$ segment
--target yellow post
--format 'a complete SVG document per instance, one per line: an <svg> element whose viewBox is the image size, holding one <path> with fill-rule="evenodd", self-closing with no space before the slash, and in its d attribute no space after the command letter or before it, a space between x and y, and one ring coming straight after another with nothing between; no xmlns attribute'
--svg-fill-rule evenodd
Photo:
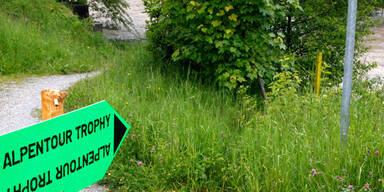
<svg viewBox="0 0 384 192"><path fill-rule="evenodd" d="M320 87L321 71L322 57L322 53L320 52L317 57L316 73L315 85L315 89L316 95L319 95Z"/></svg>

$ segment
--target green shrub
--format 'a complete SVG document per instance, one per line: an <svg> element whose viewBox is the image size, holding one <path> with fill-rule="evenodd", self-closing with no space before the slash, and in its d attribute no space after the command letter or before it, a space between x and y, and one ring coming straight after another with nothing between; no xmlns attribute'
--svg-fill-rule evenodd
<svg viewBox="0 0 384 192"><path fill-rule="evenodd" d="M187 66L203 75L207 79L216 81L221 85L231 89L237 88L241 85L252 85L259 76L263 77L268 83L279 70L285 47L282 33L273 30L273 26L277 18L285 18L284 10L287 6L295 8L297 5L296 1L278 3L267 0L248 1L244 0L234 1L227 0L223 1L216 0L212 1L197 0L193 1L181 1L171 0L167 1L155 0L145 1L146 9L151 19L147 35L150 42L150 48L157 56L168 63Z"/></svg>
<svg viewBox="0 0 384 192"><path fill-rule="evenodd" d="M146 0L145 4L151 20L147 36L150 42L150 49L161 59L171 64L188 66L203 75L206 79L213 80L231 89L240 87L241 85L254 87L256 78L261 75L268 85L277 73L283 72L282 66L291 63L289 71L296 72L301 80L301 88L310 88L314 78L315 63L318 52L323 52L324 60L327 70L324 76L332 85L341 83L343 72L347 11L348 2L341 0L303 0L291 1L285 0L233 1L206 1ZM358 72L366 71L373 66L362 62L359 57L368 49L364 45L365 37L371 33L370 29L373 25L372 19L368 17L377 4L377 0L359 1L358 8L355 55L355 66ZM290 58L287 63L285 58Z"/></svg>

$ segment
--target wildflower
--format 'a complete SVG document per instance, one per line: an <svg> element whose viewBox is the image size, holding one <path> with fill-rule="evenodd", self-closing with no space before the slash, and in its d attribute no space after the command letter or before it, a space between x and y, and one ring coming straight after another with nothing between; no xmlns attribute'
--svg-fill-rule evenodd
<svg viewBox="0 0 384 192"><path fill-rule="evenodd" d="M142 161L138 161L137 163L139 167L140 166L143 164Z"/></svg>
<svg viewBox="0 0 384 192"><path fill-rule="evenodd" d="M370 150L366 151L369 153L372 151Z"/></svg>
<svg viewBox="0 0 384 192"><path fill-rule="evenodd" d="M370 190L369 185L370 184L365 184L364 187L365 189Z"/></svg>
<svg viewBox="0 0 384 192"><path fill-rule="evenodd" d="M379 151L375 151L375 155L379 155Z"/></svg>
<svg viewBox="0 0 384 192"><path fill-rule="evenodd" d="M129 72L126 74L129 76L132 74Z"/></svg>
<svg viewBox="0 0 384 192"><path fill-rule="evenodd" d="M137 135L133 134L132 133L132 137L135 137Z"/></svg>
<svg viewBox="0 0 384 192"><path fill-rule="evenodd" d="M130 113L128 117L131 118L134 116L131 114Z"/></svg>
<svg viewBox="0 0 384 192"><path fill-rule="evenodd" d="M312 169L312 173L314 177L317 173L318 172L314 169Z"/></svg>
<svg viewBox="0 0 384 192"><path fill-rule="evenodd" d="M322 175L324 173L320 171L317 172L318 175Z"/></svg>
<svg viewBox="0 0 384 192"><path fill-rule="evenodd" d="M160 161L164 160L160 157L160 158L157 159Z"/></svg>
<svg viewBox="0 0 384 192"><path fill-rule="evenodd" d="M382 182L382 179L380 178L379 177L378 182Z"/></svg>
<svg viewBox="0 0 384 192"><path fill-rule="evenodd" d="M128 160L131 162L134 162L134 160L132 159Z"/></svg>
<svg viewBox="0 0 384 192"><path fill-rule="evenodd" d="M154 151L155 151L155 148L153 146L151 150Z"/></svg>
<svg viewBox="0 0 384 192"><path fill-rule="evenodd" d="M142 135L140 134L136 135L139 137Z"/></svg>
<svg viewBox="0 0 384 192"><path fill-rule="evenodd" d="M344 173L348 171L344 168L343 171Z"/></svg>
<svg viewBox="0 0 384 192"><path fill-rule="evenodd" d="M336 176L337 179L341 181L342 180L344 179L339 176Z"/></svg>
<svg viewBox="0 0 384 192"><path fill-rule="evenodd" d="M91 95L88 95L87 98L90 99Z"/></svg>
<svg viewBox="0 0 384 192"><path fill-rule="evenodd" d="M127 105L128 105L128 101L124 103L126 104Z"/></svg>
<svg viewBox="0 0 384 192"><path fill-rule="evenodd" d="M349 185L348 188L349 189L353 189L353 185Z"/></svg>

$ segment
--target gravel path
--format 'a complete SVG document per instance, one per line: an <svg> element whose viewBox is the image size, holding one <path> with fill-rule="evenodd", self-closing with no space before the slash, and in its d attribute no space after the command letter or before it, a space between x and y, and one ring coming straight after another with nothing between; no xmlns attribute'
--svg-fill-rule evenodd
<svg viewBox="0 0 384 192"><path fill-rule="evenodd" d="M71 85L80 80L89 77L91 77L98 74L98 72L93 72L91 73L67 75L59 75L28 78L19 83L12 81L7 82L0 85L0 123L0 135L1 135L18 130L41 121L40 113L41 107L41 91L45 89L50 89L67 90ZM86 188L81 192L106 192L105 188L96 184Z"/></svg>
<svg viewBox="0 0 384 192"><path fill-rule="evenodd" d="M378 63L376 68L369 71L367 75L369 79L374 79L372 78L378 77L384 80L384 25L379 26L374 29L373 28L374 35L372 35L373 40L366 43L370 47L370 50L362 57L368 62L374 62Z"/></svg>

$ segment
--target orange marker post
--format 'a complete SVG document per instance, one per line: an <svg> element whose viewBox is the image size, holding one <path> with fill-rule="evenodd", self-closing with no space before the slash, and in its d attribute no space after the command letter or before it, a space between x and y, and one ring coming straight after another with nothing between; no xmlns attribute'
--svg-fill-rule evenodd
<svg viewBox="0 0 384 192"><path fill-rule="evenodd" d="M42 106L42 119L43 121L60 115L64 114L64 101L67 95L67 93L63 91L56 90L52 90L46 89L48 90L44 90L41 92Z"/></svg>

